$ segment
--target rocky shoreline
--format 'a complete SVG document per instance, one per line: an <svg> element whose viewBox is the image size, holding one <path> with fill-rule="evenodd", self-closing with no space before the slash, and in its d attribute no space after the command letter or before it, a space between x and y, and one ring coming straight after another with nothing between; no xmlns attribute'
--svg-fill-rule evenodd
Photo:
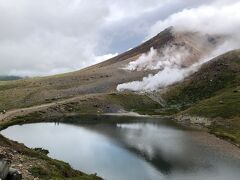
<svg viewBox="0 0 240 180"><path fill-rule="evenodd" d="M185 114L182 114L174 116L174 118L176 121L184 126L189 127L191 127L207 131L207 132L216 136L240 148L240 144L235 140L235 138L230 135L226 133L221 133L214 129L215 126L220 125L222 121L226 121L225 119L219 118L210 118L197 116L193 116Z"/></svg>

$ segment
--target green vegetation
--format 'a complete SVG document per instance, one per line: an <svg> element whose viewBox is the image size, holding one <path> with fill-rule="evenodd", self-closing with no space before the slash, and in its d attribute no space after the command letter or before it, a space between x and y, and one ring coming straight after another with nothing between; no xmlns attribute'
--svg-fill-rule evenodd
<svg viewBox="0 0 240 180"><path fill-rule="evenodd" d="M206 117L210 118L214 120L214 122L209 128L211 133L212 133L219 137L223 138L232 142L236 144L240 145L240 130L239 132L240 126L240 87L236 87L238 88L231 88L225 89L220 92L215 96L202 101L201 101L185 111L183 112L194 116L199 116Z"/></svg>
<svg viewBox="0 0 240 180"><path fill-rule="evenodd" d="M221 91L214 96L205 100L199 102L188 109L185 112L191 115L194 115L207 117L212 118L221 117L226 119L230 119L240 115L240 85L239 87L233 88L228 88Z"/></svg>
<svg viewBox="0 0 240 180"><path fill-rule="evenodd" d="M224 121L228 121L218 125L213 125L209 127L210 131L210 133L214 134L219 137L227 140L240 147L240 130L239 132L240 126L240 117L234 117L236 118L226 120Z"/></svg>
<svg viewBox="0 0 240 180"><path fill-rule="evenodd" d="M199 116L208 117L215 120L215 121L209 128L211 133L215 134L217 136L228 140L234 143L235 144L240 144L240 130L239 132L240 126L240 87L236 87L238 88L230 88L222 90L215 96L202 101L196 104L184 112L191 115L195 115Z"/></svg>
<svg viewBox="0 0 240 180"><path fill-rule="evenodd" d="M65 168L69 166L64 167L63 163L59 165L61 166L57 166L55 169L54 166L49 169L49 166L34 166L29 169L29 172L35 177L37 177L41 179L45 179L62 180L66 180L64 179L73 180L94 180L101 179L94 175L89 175L78 173L80 172L68 173L70 172L69 169L71 168ZM62 163L64 162L60 162Z"/></svg>

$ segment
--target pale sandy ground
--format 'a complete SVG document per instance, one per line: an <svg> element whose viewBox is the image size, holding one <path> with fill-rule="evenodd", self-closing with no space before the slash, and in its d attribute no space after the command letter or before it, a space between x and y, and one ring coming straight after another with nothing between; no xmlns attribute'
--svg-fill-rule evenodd
<svg viewBox="0 0 240 180"><path fill-rule="evenodd" d="M116 116L122 116L137 117L152 117L149 115L142 115L138 113L134 112L128 112L122 111L124 112L110 113L106 113L103 115Z"/></svg>

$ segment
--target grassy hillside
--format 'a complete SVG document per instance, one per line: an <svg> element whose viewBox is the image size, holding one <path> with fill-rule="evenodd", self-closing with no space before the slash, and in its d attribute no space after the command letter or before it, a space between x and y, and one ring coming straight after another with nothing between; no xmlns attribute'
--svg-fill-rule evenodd
<svg viewBox="0 0 240 180"><path fill-rule="evenodd" d="M162 96L167 100L169 106L178 106L181 111L179 114L195 116L206 117L211 119L212 123L209 127L211 130L211 132L219 136L229 139L235 143L240 144L240 72L240 50L236 50L227 53L216 58L202 66L201 69L183 82L173 86Z"/></svg>
<svg viewBox="0 0 240 180"><path fill-rule="evenodd" d="M218 93L214 96L205 100L201 101L184 111L185 114L189 114L195 116L207 117L213 119L213 123L209 127L212 133L216 134L216 135L230 140L240 145L240 90L240 86L236 86L238 87L224 89Z"/></svg>

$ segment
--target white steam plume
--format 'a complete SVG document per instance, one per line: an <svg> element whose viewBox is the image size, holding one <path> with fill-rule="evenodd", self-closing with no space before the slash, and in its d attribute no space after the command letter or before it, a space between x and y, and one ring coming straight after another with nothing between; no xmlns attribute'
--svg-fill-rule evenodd
<svg viewBox="0 0 240 180"><path fill-rule="evenodd" d="M178 47L174 45L172 46L168 46L161 51L159 54L158 51L152 48L151 48L149 52L140 56L136 61L130 62L126 68L123 69L133 71L152 70L161 69L158 73L154 75L150 74L148 77L144 77L142 81L135 81L127 83L119 84L116 89L119 91L129 90L134 91L153 91L157 89L165 87L183 79L195 70L197 66L191 66L187 68L182 68L183 63L190 53L184 46Z"/></svg>
<svg viewBox="0 0 240 180"><path fill-rule="evenodd" d="M182 66L184 61L189 55L190 54L188 50L183 46L179 46L171 45L173 46L168 46L162 51L160 53L152 47L148 53L144 54L143 54L135 61L130 62L124 69L133 71L135 70L139 71L146 70L150 70L163 69L166 67L180 67Z"/></svg>
<svg viewBox="0 0 240 180"><path fill-rule="evenodd" d="M148 77L144 77L142 81L135 81L127 83L124 83L117 86L117 90L120 91L126 90L137 91L152 91L165 87L183 79L191 73L194 72L195 68L194 67L190 68L181 69L177 68L171 68L167 67L163 70L158 72L157 74L153 75L150 74Z"/></svg>

